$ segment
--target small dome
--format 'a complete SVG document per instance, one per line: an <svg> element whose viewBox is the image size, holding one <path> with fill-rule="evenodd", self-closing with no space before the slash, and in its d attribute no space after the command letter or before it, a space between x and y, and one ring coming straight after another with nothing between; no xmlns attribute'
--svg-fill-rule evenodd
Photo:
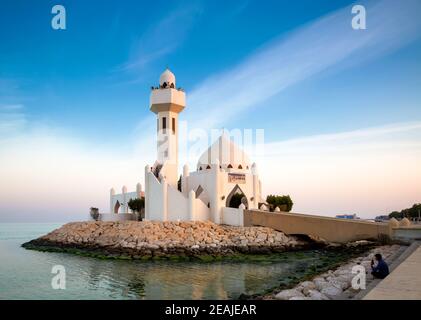
<svg viewBox="0 0 421 320"><path fill-rule="evenodd" d="M168 68L161 74L160 79L160 87L165 88L175 88L176 82L175 76Z"/></svg>
<svg viewBox="0 0 421 320"><path fill-rule="evenodd" d="M267 211L268 210L268 206L265 204L261 204L259 208L259 209L263 211Z"/></svg>
<svg viewBox="0 0 421 320"><path fill-rule="evenodd" d="M405 217L406 218L403 218L400 222L400 226L410 226L411 224L410 220Z"/></svg>
<svg viewBox="0 0 421 320"><path fill-rule="evenodd" d="M388 223L389 223L389 226L393 228L395 228L399 227L399 223L397 219L393 218L391 218Z"/></svg>
<svg viewBox="0 0 421 320"><path fill-rule="evenodd" d="M250 162L248 157L241 148L236 145L228 136L227 134L223 133L201 156L198 161L197 168L205 168L209 165L219 165L223 168L246 169L250 167Z"/></svg>

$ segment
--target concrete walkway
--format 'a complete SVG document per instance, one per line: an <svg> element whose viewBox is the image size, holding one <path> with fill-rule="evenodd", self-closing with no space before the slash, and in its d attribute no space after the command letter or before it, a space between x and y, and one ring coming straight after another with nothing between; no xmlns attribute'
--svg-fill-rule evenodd
<svg viewBox="0 0 421 320"><path fill-rule="evenodd" d="M366 300L421 300L421 247L420 243L412 244L414 248L411 254L404 259L390 274L390 275L383 280L379 282L377 286L370 291L363 299Z"/></svg>

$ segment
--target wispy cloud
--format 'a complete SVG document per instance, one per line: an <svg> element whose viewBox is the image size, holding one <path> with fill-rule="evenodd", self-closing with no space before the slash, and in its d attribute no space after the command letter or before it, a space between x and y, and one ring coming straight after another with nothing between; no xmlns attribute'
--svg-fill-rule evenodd
<svg viewBox="0 0 421 320"><path fill-rule="evenodd" d="M378 57L392 50L400 48L418 36L421 29L421 21L416 14L421 8L421 2L414 0L406 0L404 6L392 0L371 1L366 4L368 21L366 30L354 30L351 26L351 6L338 10L286 35L280 37L263 46L260 50L252 54L236 66L222 73L213 75L206 79L190 92L187 93L187 107L183 113L183 119L188 122L189 129L199 128L207 130L220 127L229 122L233 116L259 105L259 110L263 109L265 100L278 94L288 87L328 69L333 70L362 63L368 59ZM147 144L149 150L153 147L155 123L152 116L146 120L142 121L140 133L137 137L137 150L141 155Z"/></svg>
<svg viewBox="0 0 421 320"><path fill-rule="evenodd" d="M419 141L419 145L421 145L421 135L418 134L421 132L421 121L413 121L415 122L399 123L390 124L382 126L366 128L351 131L327 134L315 135L307 137L297 138L265 144L266 150L270 153L265 153L266 156L271 155L279 155L285 147L296 147L302 145L313 146L317 144L329 147L333 143L339 142L345 146L349 146L349 143L356 142L365 142L369 139L381 138L385 136L399 137L400 134L407 134L408 132L412 132L412 141Z"/></svg>
<svg viewBox="0 0 421 320"><path fill-rule="evenodd" d="M12 101L19 97L20 93L20 89L17 81L13 79L7 78L0 78L0 97L1 101Z"/></svg>
<svg viewBox="0 0 421 320"><path fill-rule="evenodd" d="M3 105L0 104L0 144L2 141L2 139L18 134L24 128L27 123L27 118L25 112L24 114L24 109L23 105L19 104L15 104Z"/></svg>
<svg viewBox="0 0 421 320"><path fill-rule="evenodd" d="M21 111L23 109L23 105L19 104L3 105L0 104L0 111L3 112L12 112Z"/></svg>
<svg viewBox="0 0 421 320"><path fill-rule="evenodd" d="M189 107L186 111L187 118L199 127L206 128L213 128L229 120L232 116L255 106L267 99L278 94L286 88L328 69L341 68L347 64L358 64L399 48L419 36L421 28L421 20L419 14L421 7L421 2L414 0L407 0L403 3L391 0L382 0L367 2L367 30L354 30L351 26L351 6L343 8L278 39L267 44L261 49L230 70L211 76L192 91L188 98ZM206 113L206 120L201 116Z"/></svg>
<svg viewBox="0 0 421 320"><path fill-rule="evenodd" d="M188 5L171 12L160 21L156 23L143 33L136 42L132 55L129 60L129 61L124 64L121 69L127 71L135 71L137 72L143 68L148 64L153 62L171 53L179 47L183 42L201 10L200 4L199 2L195 2Z"/></svg>

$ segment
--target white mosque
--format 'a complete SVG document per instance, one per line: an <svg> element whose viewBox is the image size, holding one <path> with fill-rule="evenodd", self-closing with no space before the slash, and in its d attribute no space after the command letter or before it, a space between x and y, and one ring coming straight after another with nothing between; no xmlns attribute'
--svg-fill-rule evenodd
<svg viewBox="0 0 421 320"><path fill-rule="evenodd" d="M198 161L195 171L189 172L189 166L184 164L180 189L178 167L178 117L185 107L186 96L184 90L176 88L176 79L171 70L167 69L161 74L159 87L153 87L150 97L150 110L157 115L157 159L153 166L147 165L145 169L145 189L143 193L140 183L136 186L136 191L128 193L127 188L123 187L122 194L116 194L113 188L110 193L110 215L103 215L103 219L120 220L130 219L128 200L145 196L145 220L171 221L202 220L209 220L218 224L243 225L243 209L257 209L262 202L261 195L261 185L255 163L251 164L247 155L224 133L202 154Z"/></svg>

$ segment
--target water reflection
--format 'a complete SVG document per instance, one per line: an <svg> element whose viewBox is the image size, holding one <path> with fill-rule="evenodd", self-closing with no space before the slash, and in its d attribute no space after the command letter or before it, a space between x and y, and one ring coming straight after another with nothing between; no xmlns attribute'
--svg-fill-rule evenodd
<svg viewBox="0 0 421 320"><path fill-rule="evenodd" d="M238 298L242 293L251 294L258 293L277 285L282 278L293 274L296 268L310 263L315 259L309 258L306 262L290 260L271 262L216 262L208 263L186 262L148 262L126 261L102 261L88 258L90 262L87 283L89 290L106 290L111 298L142 299L225 299ZM83 271L79 275L84 276ZM87 263L86 259L83 264Z"/></svg>
<svg viewBox="0 0 421 320"><path fill-rule="evenodd" d="M239 262L226 261L205 263L195 262L149 261L151 262L114 260L103 260L68 254L31 251L20 247L22 241L8 238L0 240L0 299L226 299L237 298L242 294L256 294L278 285L281 281L296 276L302 271L331 262L332 256L325 252L310 251L285 253L269 257L258 257L255 261ZM66 290L52 290L51 285L51 267L58 264L63 265L66 270Z"/></svg>

